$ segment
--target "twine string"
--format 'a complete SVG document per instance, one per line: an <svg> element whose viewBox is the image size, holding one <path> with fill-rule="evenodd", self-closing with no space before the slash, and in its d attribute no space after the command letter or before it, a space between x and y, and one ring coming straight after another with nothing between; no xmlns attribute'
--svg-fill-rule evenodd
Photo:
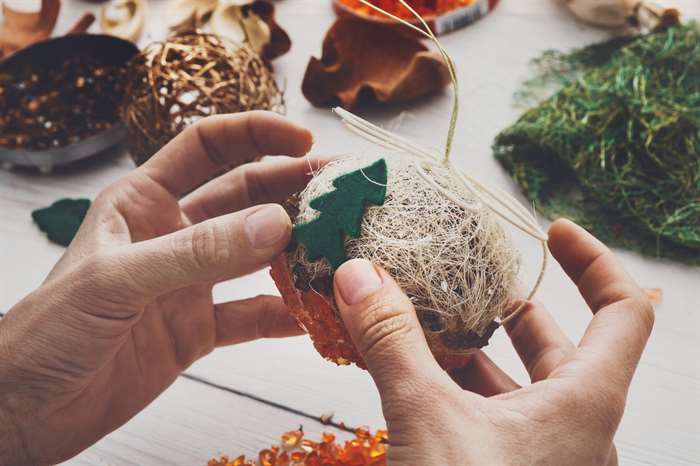
<svg viewBox="0 0 700 466"><path fill-rule="evenodd" d="M548 260L547 234L542 230L534 216L528 211L512 196L501 189L489 187L459 170L449 160L459 114L459 83L454 62L423 17L403 0L397 1L419 21L423 29L399 17L388 12L366 0L360 0L361 3L411 29L433 42L446 63L453 87L453 105L442 162L436 153L398 135L377 126L346 110L339 107L334 108L334 112L339 115L348 128L372 143L394 150L398 150L414 156L417 160L413 165L421 178L448 199L467 211L473 212L478 208L468 203L436 182L426 170L439 163L448 167L457 177L468 194L499 217L540 242L542 247L542 261L536 280L527 296L527 300L506 316L501 318L500 325L506 324L527 308L527 302L533 298L542 283Z"/></svg>
<svg viewBox="0 0 700 466"><path fill-rule="evenodd" d="M453 104L449 126L446 141L443 162L448 163L450 156L454 137L459 114L459 83L457 78L456 67L452 59L435 35L430 27L423 17L404 0L398 0L401 5L405 8L420 22L424 29L418 27L406 20L390 13L366 0L358 0L363 4L376 11L408 27L422 35L434 43L446 63L453 87Z"/></svg>

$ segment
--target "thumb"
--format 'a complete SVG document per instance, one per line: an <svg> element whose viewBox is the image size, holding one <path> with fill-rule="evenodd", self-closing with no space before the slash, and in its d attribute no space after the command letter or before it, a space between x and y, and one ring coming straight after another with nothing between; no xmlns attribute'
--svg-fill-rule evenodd
<svg viewBox="0 0 700 466"><path fill-rule="evenodd" d="M445 373L436 362L429 348L412 303L386 271L374 266L368 260L354 259L343 264L334 274L335 297L343 321L376 384L383 398L396 396L401 399L424 390L429 386L446 379Z"/></svg>

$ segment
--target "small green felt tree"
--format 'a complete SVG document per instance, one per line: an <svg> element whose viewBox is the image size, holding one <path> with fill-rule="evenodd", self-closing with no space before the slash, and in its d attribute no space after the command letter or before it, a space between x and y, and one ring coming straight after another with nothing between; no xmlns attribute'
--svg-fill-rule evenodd
<svg viewBox="0 0 700 466"><path fill-rule="evenodd" d="M50 241L66 247L69 245L76 234L91 204L90 199L62 199L55 202L49 207L34 210L31 215L33 219L41 230L46 233Z"/></svg>
<svg viewBox="0 0 700 466"><path fill-rule="evenodd" d="M386 198L387 168L386 161L381 159L369 166L343 175L333 181L334 190L322 195L311 201L310 206L321 213L317 218L306 223L295 226L293 230L293 238L304 245L307 251L307 257L311 262L325 257L335 270L347 259L344 246L344 233L356 238L360 235L362 218L367 204L382 205Z"/></svg>

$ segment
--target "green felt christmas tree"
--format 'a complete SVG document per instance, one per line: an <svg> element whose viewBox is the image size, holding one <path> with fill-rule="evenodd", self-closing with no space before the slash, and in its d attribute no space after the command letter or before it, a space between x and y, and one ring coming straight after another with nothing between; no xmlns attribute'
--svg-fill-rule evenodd
<svg viewBox="0 0 700 466"><path fill-rule="evenodd" d="M46 233L50 241L66 247L70 244L77 232L91 204L90 199L62 199L55 202L49 207L34 210L31 216L41 230Z"/></svg>
<svg viewBox="0 0 700 466"><path fill-rule="evenodd" d="M321 213L316 219L294 227L293 238L304 245L307 251L307 257L311 262L325 257L334 269L347 260L344 245L344 234L356 238L360 235L362 218L367 204L382 205L386 197L387 169L386 161L381 159L369 166L343 175L333 181L334 190L320 196L311 201L310 206Z"/></svg>

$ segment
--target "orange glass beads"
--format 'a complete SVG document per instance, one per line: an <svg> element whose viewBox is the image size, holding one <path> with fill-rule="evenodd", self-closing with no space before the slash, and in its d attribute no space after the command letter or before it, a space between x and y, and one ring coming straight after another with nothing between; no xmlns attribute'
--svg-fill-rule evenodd
<svg viewBox="0 0 700 466"><path fill-rule="evenodd" d="M407 3L418 12L421 16L426 17L437 16L464 6L468 6L474 3L476 0L407 0ZM394 15L404 19L414 19L412 14L396 0L370 0L371 3ZM376 17L382 17L381 13L365 5L358 0L341 0L342 3L356 12L364 15Z"/></svg>
<svg viewBox="0 0 700 466"><path fill-rule="evenodd" d="M258 455L257 460L249 459L242 455L234 459L226 457L210 460L207 466L386 466L386 454L388 443L388 437L385 431L377 431L373 436L367 429L356 429L354 438L344 442L338 442L332 433L324 433L320 442L315 442L305 438L302 430L290 431L281 436L281 445L262 450Z"/></svg>

